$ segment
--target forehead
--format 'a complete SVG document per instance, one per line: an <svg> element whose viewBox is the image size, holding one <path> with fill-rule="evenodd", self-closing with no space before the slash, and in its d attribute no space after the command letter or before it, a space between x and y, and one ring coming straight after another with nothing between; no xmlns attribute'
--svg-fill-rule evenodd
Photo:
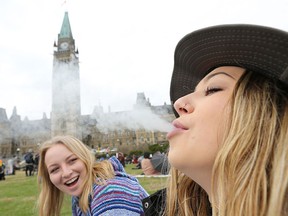
<svg viewBox="0 0 288 216"><path fill-rule="evenodd" d="M55 152L60 151L58 152L67 151L71 151L63 144L61 143L57 143L53 145L48 149L46 154L49 152Z"/></svg>
<svg viewBox="0 0 288 216"><path fill-rule="evenodd" d="M73 154L65 145L61 144L56 144L52 146L46 151L45 158L45 163L51 163L55 161L58 161L64 159L70 155Z"/></svg>

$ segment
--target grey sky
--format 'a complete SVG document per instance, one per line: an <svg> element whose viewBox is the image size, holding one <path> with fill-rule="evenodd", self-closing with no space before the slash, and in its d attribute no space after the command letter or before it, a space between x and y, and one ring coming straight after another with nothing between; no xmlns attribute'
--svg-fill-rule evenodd
<svg viewBox="0 0 288 216"><path fill-rule="evenodd" d="M73 36L79 49L82 114L90 114L94 106L101 104L106 112L109 105L112 111L130 110L135 102L137 92L144 92L153 105L160 105L165 102L169 103L169 91L170 79L173 67L173 52L178 41L186 34L196 29L216 24L233 23L247 23L265 25L288 30L287 0L243 0L239 1L225 0L194 1L190 0L120 0L67 0L67 4L63 4L64 0L2 0L0 10L0 25L1 29L0 44L0 107L6 109L9 118L15 105L22 119L26 116L30 119L41 119L44 111L50 118L51 104L51 87L53 52L53 44L60 30L65 11L68 10Z"/></svg>

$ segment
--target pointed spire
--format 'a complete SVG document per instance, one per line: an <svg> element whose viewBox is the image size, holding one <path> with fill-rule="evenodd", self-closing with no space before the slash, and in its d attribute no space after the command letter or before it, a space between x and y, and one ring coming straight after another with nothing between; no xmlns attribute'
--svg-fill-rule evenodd
<svg viewBox="0 0 288 216"><path fill-rule="evenodd" d="M45 119L46 121L47 117L47 116L45 112L44 111L42 119Z"/></svg>
<svg viewBox="0 0 288 216"><path fill-rule="evenodd" d="M17 110L16 106L14 106L12 114L12 116L17 116Z"/></svg>
<svg viewBox="0 0 288 216"><path fill-rule="evenodd" d="M61 29L59 36L59 38L73 38L71 29L70 24L69 18L68 16L68 12L65 12L65 13Z"/></svg>
<svg viewBox="0 0 288 216"><path fill-rule="evenodd" d="M21 119L20 115L17 114L17 110L16 106L14 106L12 114L10 118L10 120L15 121L21 121Z"/></svg>

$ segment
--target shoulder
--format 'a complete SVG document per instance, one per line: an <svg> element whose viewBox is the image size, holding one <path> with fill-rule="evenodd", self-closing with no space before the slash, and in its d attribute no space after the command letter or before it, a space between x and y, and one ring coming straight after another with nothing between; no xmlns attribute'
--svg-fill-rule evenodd
<svg viewBox="0 0 288 216"><path fill-rule="evenodd" d="M123 166L119 160L114 156L113 156L109 158L109 160L113 167L114 171L125 172L125 170Z"/></svg>
<svg viewBox="0 0 288 216"><path fill-rule="evenodd" d="M131 175L127 174L124 168L120 162L117 158L113 156L114 157L109 158L109 160L111 163L113 167L115 173L115 177L111 179L107 180L108 185L117 185L119 184L123 186L124 187L138 187L140 186L139 182L137 178Z"/></svg>
<svg viewBox="0 0 288 216"><path fill-rule="evenodd" d="M113 211L118 212L123 211L124 215L129 215L131 213L138 215L143 214L142 199L148 196L147 192L143 189L141 185L130 180L125 178L116 176L115 178L109 179L105 185L98 185L94 184L93 189L93 195L91 205L91 209L95 214L99 215L104 213L113 215Z"/></svg>
<svg viewBox="0 0 288 216"><path fill-rule="evenodd" d="M93 192L94 196L101 199L102 198L106 196L110 196L120 197L124 199L127 197L129 200L129 197L137 197L140 199L142 199L148 196L147 192L145 190L139 183L139 182L134 180L127 177L119 176L116 175L113 179L106 180L106 184L102 185L93 184Z"/></svg>
<svg viewBox="0 0 288 216"><path fill-rule="evenodd" d="M140 184L137 178L133 176L126 173L124 168L117 158L113 157L111 159L114 169L115 173L115 177L111 179L107 180L107 184L104 186L111 189L112 190L119 190L128 194L134 195L136 196L140 196L141 199L148 196L148 194L145 190Z"/></svg>

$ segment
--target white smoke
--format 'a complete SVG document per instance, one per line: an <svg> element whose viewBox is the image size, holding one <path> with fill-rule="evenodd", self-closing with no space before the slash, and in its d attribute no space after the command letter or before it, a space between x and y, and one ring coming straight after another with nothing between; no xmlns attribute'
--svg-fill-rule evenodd
<svg viewBox="0 0 288 216"><path fill-rule="evenodd" d="M148 131L152 131L167 132L171 131L173 127L167 120L165 120L158 115L152 112L151 108L142 108L129 111L124 112L106 113L97 113L95 116L97 123L97 127L100 131L105 132L112 130L123 130L121 129L136 130L143 129Z"/></svg>

